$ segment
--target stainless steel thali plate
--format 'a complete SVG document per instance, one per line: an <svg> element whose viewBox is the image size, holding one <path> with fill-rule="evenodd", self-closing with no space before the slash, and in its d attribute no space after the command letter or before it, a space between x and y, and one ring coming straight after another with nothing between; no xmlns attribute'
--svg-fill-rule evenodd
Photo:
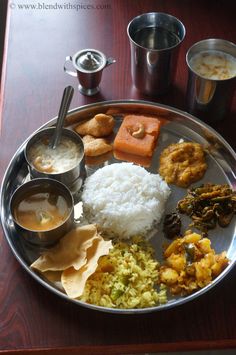
<svg viewBox="0 0 236 355"><path fill-rule="evenodd" d="M156 149L152 159L151 167L146 169L153 173L157 173L159 162L159 154L168 144L177 142L181 139L200 143L208 150L207 159L208 168L203 179L194 185L199 185L206 182L219 183L227 183L236 190L236 154L223 138L214 130L202 122L187 113L171 107L145 101L127 100L101 102L84 106L71 110L67 118L67 124L73 126L73 124L99 113L110 113L116 118L116 130L118 130L123 114L130 113L155 115L166 120L166 124L162 126ZM30 269L30 264L39 256L40 250L33 246L28 245L16 232L10 214L9 203L11 196L15 189L27 179L28 171L23 152L27 139L19 148L11 160L4 176L1 188L1 220L6 239L15 256L27 272L38 282L55 294L78 305L103 312L130 314L144 313L167 309L190 301L206 292L220 282L235 264L236 256L236 222L235 217L229 226L225 229L218 227L208 233L213 247L217 253L226 250L230 262L227 268L210 284L197 292L185 297L170 297L167 304L141 309L118 309L108 308L87 304L81 301L69 299L64 292L35 272ZM172 192L166 206L166 213L171 212L175 209L178 201L186 195L186 189L170 186ZM166 241L160 228L158 234L152 238L151 242L155 248L157 260L162 260L162 244ZM113 158L99 165L86 166L88 175L105 165L120 161ZM55 124L55 118L38 129ZM183 231L188 225L190 221L187 217L183 222Z"/></svg>

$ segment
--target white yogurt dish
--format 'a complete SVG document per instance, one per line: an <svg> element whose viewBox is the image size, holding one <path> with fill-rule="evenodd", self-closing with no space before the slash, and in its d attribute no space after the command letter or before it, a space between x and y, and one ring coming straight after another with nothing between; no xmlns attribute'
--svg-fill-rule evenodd
<svg viewBox="0 0 236 355"><path fill-rule="evenodd" d="M37 171L43 172L49 174L53 174L62 173L72 169L74 167L80 162L83 154L81 147L72 139L66 136L62 136L60 141L57 147L53 150L49 145L49 138L45 136L35 142L30 148L28 152L28 158L31 163Z"/></svg>
<svg viewBox="0 0 236 355"><path fill-rule="evenodd" d="M26 161L28 165L29 174L31 179L38 178L51 178L59 181L66 185L74 195L80 190L80 189L86 176L84 152L84 146L81 137L73 131L69 129L63 128L61 138L55 150L50 147L50 143L56 127L49 127L36 132L28 141L24 151Z"/></svg>

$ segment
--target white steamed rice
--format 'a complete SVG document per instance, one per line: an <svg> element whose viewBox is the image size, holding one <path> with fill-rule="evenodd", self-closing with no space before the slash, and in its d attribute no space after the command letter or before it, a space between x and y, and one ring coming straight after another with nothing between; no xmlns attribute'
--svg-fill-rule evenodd
<svg viewBox="0 0 236 355"><path fill-rule="evenodd" d="M166 200L171 192L166 182L157 174L152 174L148 172L143 168L130 163L116 163L104 167L98 170L85 180L82 196L85 217L89 223L95 223L105 232L111 236L115 235L122 239L125 239L135 235L145 235L152 227L154 223L159 223L163 214Z"/></svg>

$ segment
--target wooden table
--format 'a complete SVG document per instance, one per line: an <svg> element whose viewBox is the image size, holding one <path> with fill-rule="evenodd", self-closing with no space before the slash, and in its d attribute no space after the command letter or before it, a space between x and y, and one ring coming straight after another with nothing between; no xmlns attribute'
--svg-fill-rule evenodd
<svg viewBox="0 0 236 355"><path fill-rule="evenodd" d="M77 92L74 96L71 108L98 101L116 99L145 99L170 105L185 110L185 95L187 76L185 57L187 49L195 42L209 37L222 38L235 42L235 5L230 1L189 1L113 0L56 1L29 1L13 0L8 7L8 11L1 95L1 156L0 173L1 179L9 162L18 147L33 131L53 117L57 115L63 88L68 85L78 86L76 80L63 72L63 64L66 56L84 48L96 48L117 59L117 63L104 70L100 93L93 97L86 97ZM52 354L82 353L91 354L109 354L208 349L219 348L236 348L236 299L235 267L219 285L206 294L191 302L170 310L135 316L105 314L76 306L57 297L41 286L26 273L15 259L1 231L0 241L0 349L10 354L29 350L28 354L41 352ZM181 48L175 86L168 95L161 97L147 97L140 94L132 86L130 74L130 50L126 32L127 23L136 15L152 11L167 12L181 19L186 27L187 34ZM236 130L236 101L234 100L230 114L215 127L235 150L236 146L235 134ZM22 4L37 5L35 10L32 5L27 9ZM78 5L77 10L69 6Z"/></svg>

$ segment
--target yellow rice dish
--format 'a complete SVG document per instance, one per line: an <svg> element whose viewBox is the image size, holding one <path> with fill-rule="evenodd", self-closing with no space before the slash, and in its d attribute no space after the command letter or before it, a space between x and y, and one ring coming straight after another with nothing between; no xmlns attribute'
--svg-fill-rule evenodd
<svg viewBox="0 0 236 355"><path fill-rule="evenodd" d="M152 307L158 304L166 303L167 299L165 286L161 286L158 293L157 286L159 264L154 257L154 250L148 242L144 241L137 237L133 239L133 243L119 242L115 242L112 250L110 250L109 255L103 256L99 259L98 267L95 273L87 280L83 294L80 298L82 301L100 306L112 308L124 308L126 309Z"/></svg>

